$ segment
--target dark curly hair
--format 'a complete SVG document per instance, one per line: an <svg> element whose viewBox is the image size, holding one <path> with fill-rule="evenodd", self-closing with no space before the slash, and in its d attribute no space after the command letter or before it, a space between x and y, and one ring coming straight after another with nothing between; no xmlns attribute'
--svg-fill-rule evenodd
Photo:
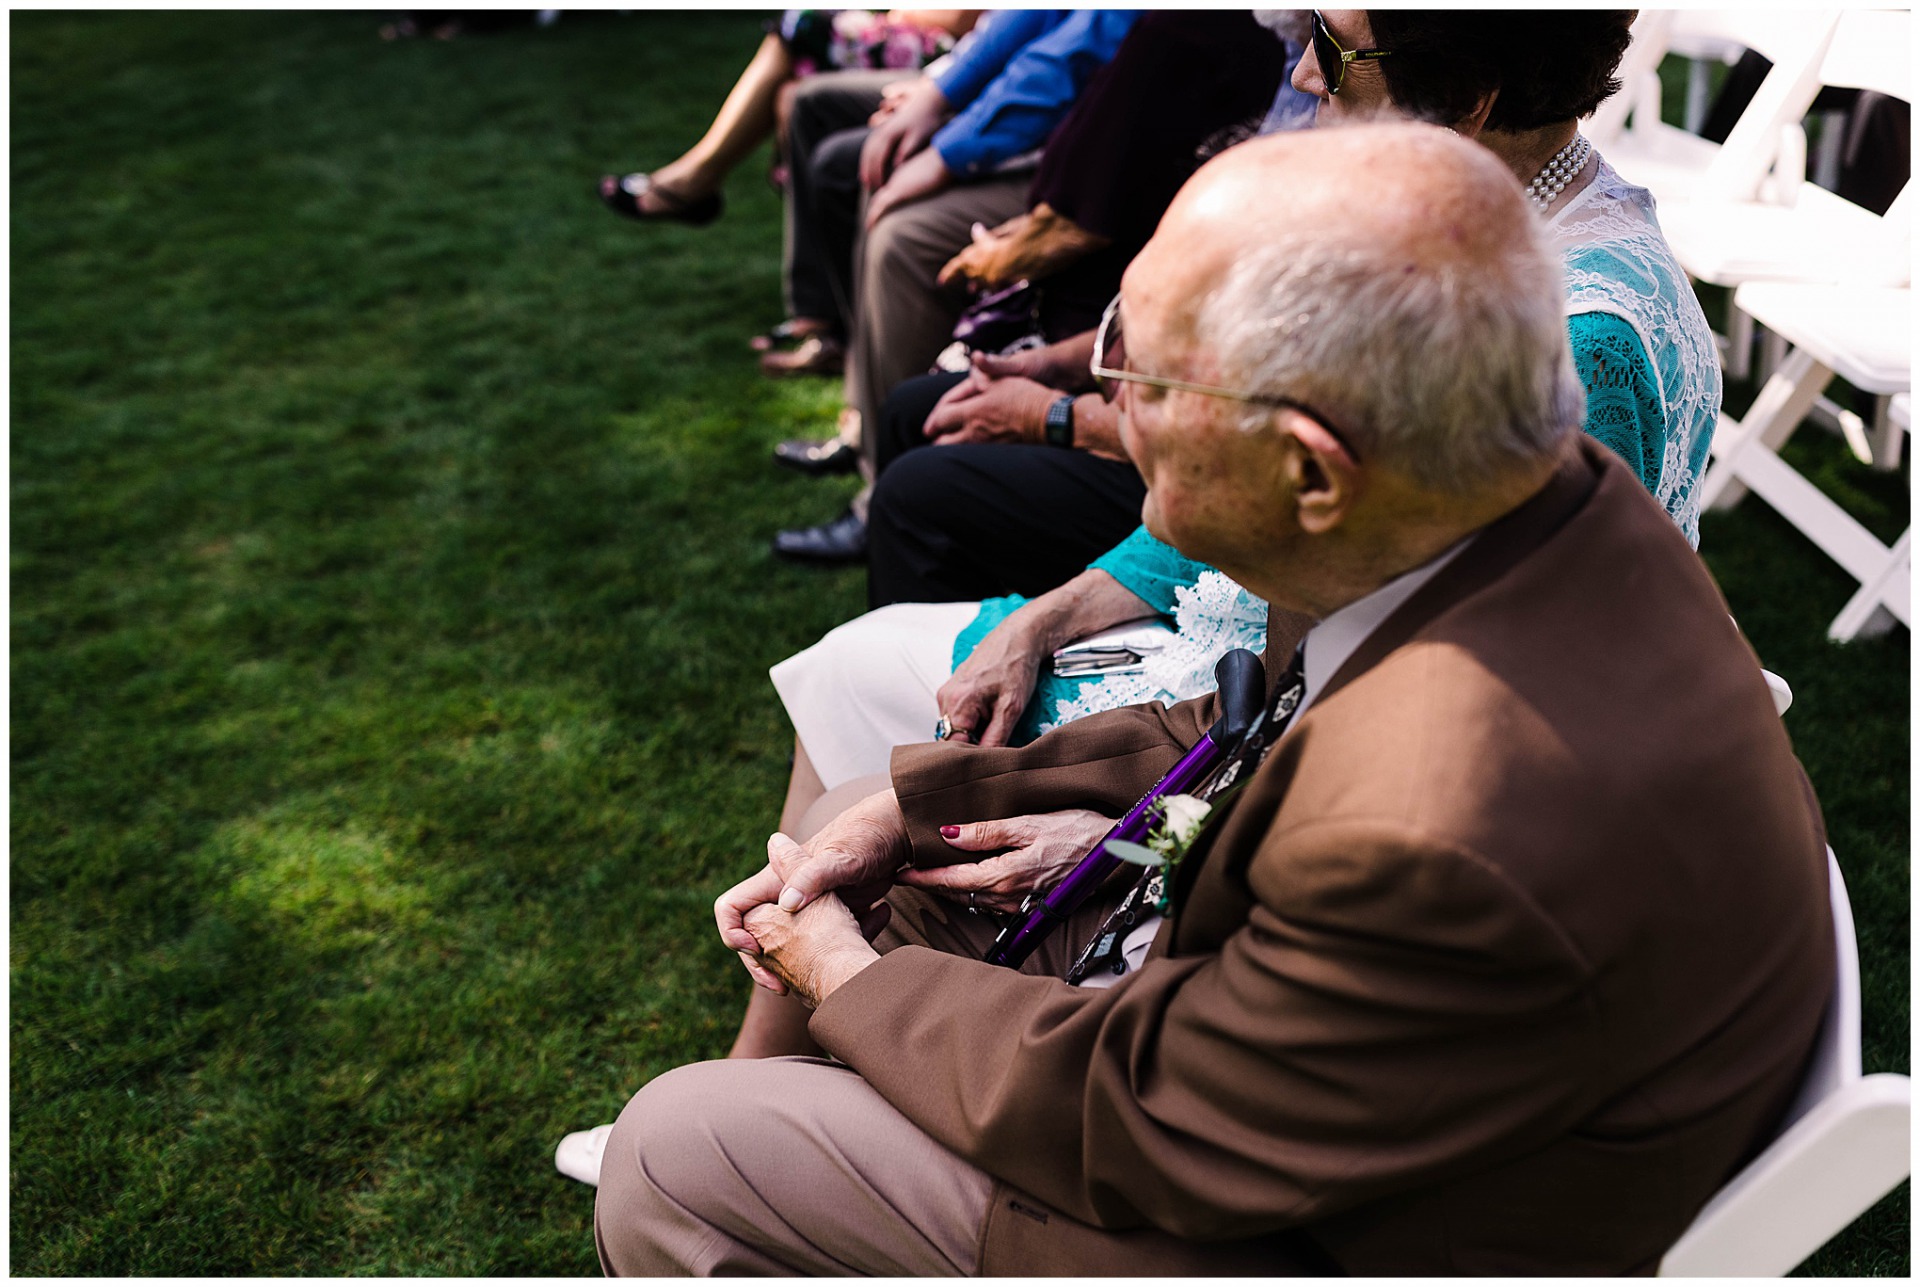
<svg viewBox="0 0 1920 1287"><path fill-rule="evenodd" d="M1491 130L1523 131L1586 116L1621 86L1614 74L1631 40L1629 28L1637 11L1569 10L1368 10L1375 47L1393 52L1377 64L1396 105L1416 117L1449 125L1466 117L1486 91L1499 91L1484 127Z"/></svg>

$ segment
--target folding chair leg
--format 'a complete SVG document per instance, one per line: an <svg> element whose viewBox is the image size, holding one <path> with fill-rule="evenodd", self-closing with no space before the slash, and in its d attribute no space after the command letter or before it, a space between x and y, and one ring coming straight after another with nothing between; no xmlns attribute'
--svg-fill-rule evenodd
<svg viewBox="0 0 1920 1287"><path fill-rule="evenodd" d="M1751 373L1751 361L1754 338L1754 322L1752 317L1734 305L1730 297L1728 304L1728 347L1724 368L1726 377L1736 380L1745 380Z"/></svg>
<svg viewBox="0 0 1920 1287"><path fill-rule="evenodd" d="M1747 488L1738 480L1740 456L1758 440L1764 450L1776 452L1794 432L1832 376L1831 370L1820 364L1804 349L1792 351L1763 388L1743 420L1735 422L1723 416L1712 442L1712 464L1702 484L1702 508L1728 509L1744 498Z"/></svg>
<svg viewBox="0 0 1920 1287"><path fill-rule="evenodd" d="M1771 378L1783 361L1788 349L1788 344L1785 338L1770 330L1761 328L1759 340L1759 363L1754 377L1763 381Z"/></svg>
<svg viewBox="0 0 1920 1287"><path fill-rule="evenodd" d="M1866 581L1830 626L1828 634L1831 641L1842 642L1885 633L1895 621L1910 625L1910 528L1891 548L1886 566L1876 575Z"/></svg>
<svg viewBox="0 0 1920 1287"><path fill-rule="evenodd" d="M1892 398L1882 395L1874 399L1873 432L1873 462L1876 469L1890 472L1899 469L1904 445L1905 430L1891 415Z"/></svg>

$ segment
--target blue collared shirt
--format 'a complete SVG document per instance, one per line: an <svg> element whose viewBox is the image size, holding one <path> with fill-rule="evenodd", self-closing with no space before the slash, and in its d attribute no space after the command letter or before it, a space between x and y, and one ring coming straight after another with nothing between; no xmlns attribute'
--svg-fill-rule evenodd
<svg viewBox="0 0 1920 1287"><path fill-rule="evenodd" d="M937 132L931 144L955 177L978 177L999 164L1040 147L1069 109L1092 74L1109 61L1142 12L1125 10L1014 10L991 13L935 83L958 114Z"/></svg>

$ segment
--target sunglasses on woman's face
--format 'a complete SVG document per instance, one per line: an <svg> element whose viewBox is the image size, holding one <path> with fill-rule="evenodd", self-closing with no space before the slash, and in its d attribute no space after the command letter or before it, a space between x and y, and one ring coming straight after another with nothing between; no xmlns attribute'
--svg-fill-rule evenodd
<svg viewBox="0 0 1920 1287"><path fill-rule="evenodd" d="M1120 297L1116 296L1107 307L1096 332L1090 371L1103 398L1110 403L1116 400L1120 383L1126 382L1295 410L1318 423L1337 440L1356 463L1360 459L1348 438L1331 421L1308 405L1292 398L1244 391L1177 379L1141 374L1125 369L1124 334L1120 317Z"/></svg>
<svg viewBox="0 0 1920 1287"><path fill-rule="evenodd" d="M1337 95L1341 90L1349 65L1355 62L1377 61L1389 56L1391 51L1376 49L1344 50L1330 32L1318 9L1311 12L1311 39L1317 62L1330 95Z"/></svg>

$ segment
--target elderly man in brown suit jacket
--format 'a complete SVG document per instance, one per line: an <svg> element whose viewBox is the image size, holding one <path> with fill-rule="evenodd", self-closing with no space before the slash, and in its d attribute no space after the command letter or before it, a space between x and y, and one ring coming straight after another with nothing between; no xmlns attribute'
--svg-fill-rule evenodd
<svg viewBox="0 0 1920 1287"><path fill-rule="evenodd" d="M720 928L759 982L811 1006L810 1036L831 1056L699 1063L655 1079L620 1116L603 1162L595 1232L610 1272L1034 1273L1541 1273L1649 1271L1711 1193L1764 1141L1799 1081L1833 977L1821 820L1750 653L1700 563L1628 470L1580 437L1557 278L1516 182L1483 150L1424 126L1370 126L1266 139L1229 152L1190 183L1125 279L1123 353L1110 352L1130 452L1149 484L1148 528L1284 609L1318 621L1278 683L1264 725L1234 757L1242 780L1168 878L1165 917L1129 899L1153 940L1102 958L1103 988L1062 976L1115 899L1087 911L1016 972L980 961L993 924L920 887L987 888L982 869L1040 865L1023 850L990 860L958 847L986 819L1129 807L1213 719L1212 701L1117 711L1074 723L1021 750L933 744L896 751L892 783L802 844L774 836L767 868L720 898Z"/></svg>

